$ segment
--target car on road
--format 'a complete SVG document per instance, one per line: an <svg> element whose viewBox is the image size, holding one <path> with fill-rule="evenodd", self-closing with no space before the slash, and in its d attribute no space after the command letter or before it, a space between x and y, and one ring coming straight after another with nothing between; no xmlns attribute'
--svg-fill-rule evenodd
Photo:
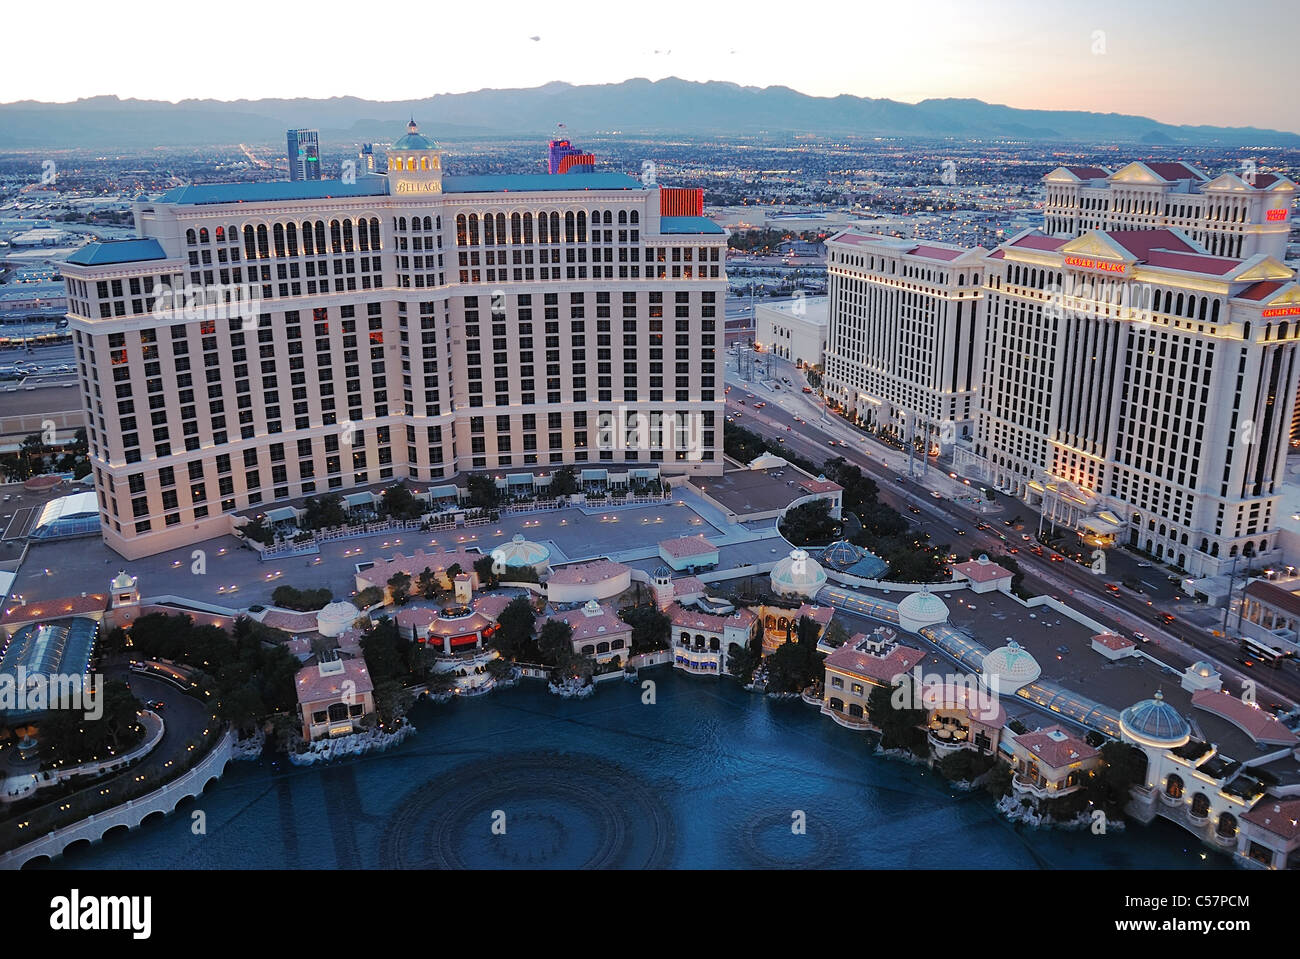
<svg viewBox="0 0 1300 959"><path fill-rule="evenodd" d="M810 387L804 386L801 391L805 394L810 394L814 391Z"/></svg>
<svg viewBox="0 0 1300 959"><path fill-rule="evenodd" d="M1133 631L1133 637L1140 642L1145 643L1149 643L1150 639L1143 632Z"/></svg>
<svg viewBox="0 0 1300 959"><path fill-rule="evenodd" d="M159 711L164 708L165 704L163 701L157 700L149 701L145 705L150 709L155 711Z"/></svg>
<svg viewBox="0 0 1300 959"><path fill-rule="evenodd" d="M1064 562L1064 557L1060 554L1055 552L1051 554L1050 559L1051 562Z"/></svg>
<svg viewBox="0 0 1300 959"><path fill-rule="evenodd" d="M1163 612L1158 617L1158 619L1167 625L1175 622L1176 618L1174 615L1168 612Z"/></svg>
<svg viewBox="0 0 1300 959"><path fill-rule="evenodd" d="M963 536L967 534L966 531L960 528L954 527L953 530L954 533L959 536Z"/></svg>
<svg viewBox="0 0 1300 959"><path fill-rule="evenodd" d="M942 495L939 491L935 490L931 490L931 496L936 499L941 499Z"/></svg>
<svg viewBox="0 0 1300 959"><path fill-rule="evenodd" d="M1138 568L1151 568L1152 564L1149 562L1140 562L1136 564Z"/></svg>
<svg viewBox="0 0 1300 959"><path fill-rule="evenodd" d="M986 531L991 528L988 523L981 522L976 525L976 531Z"/></svg>
<svg viewBox="0 0 1300 959"><path fill-rule="evenodd" d="M837 445L835 440L833 439L832 439L828 441L828 445L832 447L834 447Z"/></svg>
<svg viewBox="0 0 1300 959"><path fill-rule="evenodd" d="M1120 589L1120 584L1112 582L1105 584L1105 589L1113 593L1118 594Z"/></svg>
<svg viewBox="0 0 1300 959"><path fill-rule="evenodd" d="M908 508L909 512L916 514L920 514L921 510L917 506L913 505L909 505Z"/></svg>
<svg viewBox="0 0 1300 959"><path fill-rule="evenodd" d="M754 409L761 409L767 405L765 401L761 401L754 404Z"/></svg>
<svg viewBox="0 0 1300 959"><path fill-rule="evenodd" d="M751 400L755 399L755 395L747 393L746 398Z"/></svg>
<svg viewBox="0 0 1300 959"><path fill-rule="evenodd" d="M1007 549L1007 552L1011 554L1018 554L1020 548L1012 546Z"/></svg>

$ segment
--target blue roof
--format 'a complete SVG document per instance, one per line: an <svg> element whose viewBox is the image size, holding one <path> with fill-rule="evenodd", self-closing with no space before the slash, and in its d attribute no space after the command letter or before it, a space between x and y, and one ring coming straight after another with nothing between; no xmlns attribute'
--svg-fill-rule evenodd
<svg viewBox="0 0 1300 959"><path fill-rule="evenodd" d="M643 189L641 181L625 174L615 173L569 173L561 175L539 174L507 175L477 175L443 176L443 189L445 193L475 193L508 192Z"/></svg>
<svg viewBox="0 0 1300 959"><path fill-rule="evenodd" d="M665 234L725 234L725 229L705 216L663 216L660 222L660 233Z"/></svg>
<svg viewBox="0 0 1300 959"><path fill-rule="evenodd" d="M91 242L68 257L67 263L90 266L166 259L167 255L155 238L112 241Z"/></svg>
<svg viewBox="0 0 1300 959"><path fill-rule="evenodd" d="M363 175L351 184L338 180L311 180L292 182L272 182L193 185L175 188L163 194L160 202L195 205L286 200L305 200L325 198L386 195L387 191L387 178Z"/></svg>

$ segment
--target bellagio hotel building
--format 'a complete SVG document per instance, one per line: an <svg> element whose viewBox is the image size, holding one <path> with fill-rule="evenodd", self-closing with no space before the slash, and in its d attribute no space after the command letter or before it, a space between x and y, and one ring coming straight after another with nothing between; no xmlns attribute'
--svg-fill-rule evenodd
<svg viewBox="0 0 1300 959"><path fill-rule="evenodd" d="M412 125L390 150L388 173L345 180L188 186L134 204L137 239L92 244L72 256L64 271L104 540L129 559L227 534L234 516L303 497L397 482L438 485L468 473L548 472L559 466L658 467L664 474L721 473L726 232L701 215L699 190L670 189L617 173L444 175L441 152Z"/></svg>

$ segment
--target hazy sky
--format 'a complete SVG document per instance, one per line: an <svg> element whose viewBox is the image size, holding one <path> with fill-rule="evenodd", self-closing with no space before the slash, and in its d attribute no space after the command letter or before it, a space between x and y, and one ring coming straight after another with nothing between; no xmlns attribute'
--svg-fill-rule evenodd
<svg viewBox="0 0 1300 959"><path fill-rule="evenodd" d="M56 5L23 2L6 9L6 65L0 76L0 102L28 99L63 101L101 94L154 99L356 96L389 101L492 87L536 86L551 80L599 84L639 76L731 81L755 86L784 85L818 96L849 94L913 102L929 97L971 97L1018 107L1131 113L1179 124L1252 125L1300 132L1300 105L1294 82L1294 16L1291 0L1257 0L1249 4L1188 0L1176 4L1107 0L1067 4L1054 0L846 0L723 2L546 0L431 3L410 0L341 3L228 0L214 5L172 0L129 0L128 4L66 0Z"/></svg>

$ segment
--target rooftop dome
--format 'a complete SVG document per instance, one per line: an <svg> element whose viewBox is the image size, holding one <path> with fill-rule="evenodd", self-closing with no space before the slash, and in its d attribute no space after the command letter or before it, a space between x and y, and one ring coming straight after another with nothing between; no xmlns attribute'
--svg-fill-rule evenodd
<svg viewBox="0 0 1300 959"><path fill-rule="evenodd" d="M779 561L771 571L770 578L773 590L779 594L796 594L811 598L826 584L827 576L820 564L810 558L806 550L794 549L786 558Z"/></svg>
<svg viewBox="0 0 1300 959"><path fill-rule="evenodd" d="M937 624L947 620L949 612L944 600L925 589L907 595L898 605L900 623L906 629L913 631L920 626Z"/></svg>
<svg viewBox="0 0 1300 959"><path fill-rule="evenodd" d="M838 570L846 569L861 560L865 554L865 550L846 540L840 540L830 545L822 554L820 558L823 564Z"/></svg>
<svg viewBox="0 0 1300 959"><path fill-rule="evenodd" d="M418 126L412 117L408 124L407 133L393 143L392 149L400 151L407 150L430 150L437 149L437 143L418 133Z"/></svg>
<svg viewBox="0 0 1300 959"><path fill-rule="evenodd" d="M1216 675L1217 671L1208 661L1201 660L1195 663L1190 667L1191 671L1200 676L1206 678Z"/></svg>
<svg viewBox="0 0 1300 959"><path fill-rule="evenodd" d="M111 583L111 588L116 591L133 589L136 580L124 571L120 571Z"/></svg>
<svg viewBox="0 0 1300 959"><path fill-rule="evenodd" d="M357 619L360 614L357 608L353 603L345 601L329 603L317 613L317 630L323 637L337 637L349 627Z"/></svg>
<svg viewBox="0 0 1300 959"><path fill-rule="evenodd" d="M1142 701L1124 710L1120 716L1121 731L1133 739L1143 743L1159 746L1177 746L1187 742L1190 737L1190 726L1174 707L1165 702L1161 692L1157 691L1152 699Z"/></svg>
<svg viewBox="0 0 1300 959"><path fill-rule="evenodd" d="M1012 693L1037 679L1041 673L1041 667L1030 653L1013 640L1008 640L1006 645L990 652L983 660L983 678L987 686L992 690L999 693Z"/></svg>
<svg viewBox="0 0 1300 959"><path fill-rule="evenodd" d="M657 580L671 580L674 575L674 571L666 565L661 564L652 571L652 577Z"/></svg>
<svg viewBox="0 0 1300 959"><path fill-rule="evenodd" d="M515 534L509 542L492 550L491 555L494 562L499 568L543 565L549 560L549 549L542 545L525 539L522 534Z"/></svg>

